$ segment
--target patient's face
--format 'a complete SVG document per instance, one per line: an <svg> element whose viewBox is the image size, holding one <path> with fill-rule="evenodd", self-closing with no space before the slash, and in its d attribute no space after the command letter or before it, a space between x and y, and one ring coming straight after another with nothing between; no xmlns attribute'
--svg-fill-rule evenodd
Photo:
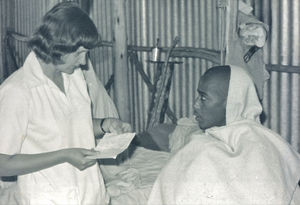
<svg viewBox="0 0 300 205"><path fill-rule="evenodd" d="M227 92L227 91L223 89L222 83L219 79L211 77L203 76L199 82L198 89L197 88L198 96L195 101L194 108L194 113L198 122L200 129L206 129L215 126L221 126L225 125L226 121L226 103L227 93L224 96L224 92Z"/></svg>

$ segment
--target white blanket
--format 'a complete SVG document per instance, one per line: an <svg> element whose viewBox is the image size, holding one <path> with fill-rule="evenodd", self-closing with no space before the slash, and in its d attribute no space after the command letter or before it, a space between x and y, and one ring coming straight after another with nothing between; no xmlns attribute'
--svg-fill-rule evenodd
<svg viewBox="0 0 300 205"><path fill-rule="evenodd" d="M104 175L107 191L111 198L111 205L143 205L147 204L147 201L153 185L158 175L162 168L167 162L169 158L170 153L159 151L149 150L141 147L137 147L132 156L123 163L116 165L102 165L100 166Z"/></svg>
<svg viewBox="0 0 300 205"><path fill-rule="evenodd" d="M297 182L300 177L300 163L298 154L292 151L282 139L278 136L255 123L250 123L246 121L233 124L225 129L219 129L211 130L205 134L197 136L198 138L194 139L179 152L168 164L163 170L153 188L148 205L173 204L252 204L289 204L297 187ZM261 132L264 131L264 136L252 134ZM217 138L220 131L224 139Z"/></svg>
<svg viewBox="0 0 300 205"><path fill-rule="evenodd" d="M295 193L299 191L298 186L298 182L300 178L300 158L298 153L286 142L278 135L270 130L259 124L259 115L262 109L257 96L253 82L247 73L241 68L231 66L231 72L227 103L226 112L226 126L209 128L205 133L194 136L191 141L174 155L169 162L163 169L156 181L149 198L148 205L179 205L210 204L251 205L258 204L262 205L287 204L300 204Z"/></svg>

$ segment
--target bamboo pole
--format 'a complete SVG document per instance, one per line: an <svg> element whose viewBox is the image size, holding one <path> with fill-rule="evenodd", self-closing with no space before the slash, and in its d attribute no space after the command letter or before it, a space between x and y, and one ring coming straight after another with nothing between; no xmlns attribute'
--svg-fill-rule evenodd
<svg viewBox="0 0 300 205"><path fill-rule="evenodd" d="M130 115L129 92L128 75L127 52L127 42L125 10L125 4L126 0L113 0L113 26L114 30L113 35L113 46L114 78L115 76L114 91L115 103L119 112L120 117L123 121L130 122Z"/></svg>

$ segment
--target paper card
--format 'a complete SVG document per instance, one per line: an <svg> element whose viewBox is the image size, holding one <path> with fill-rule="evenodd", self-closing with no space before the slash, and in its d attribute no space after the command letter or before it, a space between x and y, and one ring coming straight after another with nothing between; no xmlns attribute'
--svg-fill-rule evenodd
<svg viewBox="0 0 300 205"><path fill-rule="evenodd" d="M128 133L118 134L110 133L106 133L103 138L102 138L94 149L99 152L95 155L87 156L87 158L94 159L101 159L112 158L114 159L127 148L133 139L136 133Z"/></svg>

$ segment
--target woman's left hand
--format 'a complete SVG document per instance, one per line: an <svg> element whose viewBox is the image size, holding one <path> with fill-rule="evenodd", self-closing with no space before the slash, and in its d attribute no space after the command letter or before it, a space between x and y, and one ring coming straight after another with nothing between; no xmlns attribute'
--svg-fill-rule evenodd
<svg viewBox="0 0 300 205"><path fill-rule="evenodd" d="M120 134L128 132L132 132L132 128L130 124L122 121L120 119L114 118L106 118L103 123L102 128L105 132L114 133Z"/></svg>

